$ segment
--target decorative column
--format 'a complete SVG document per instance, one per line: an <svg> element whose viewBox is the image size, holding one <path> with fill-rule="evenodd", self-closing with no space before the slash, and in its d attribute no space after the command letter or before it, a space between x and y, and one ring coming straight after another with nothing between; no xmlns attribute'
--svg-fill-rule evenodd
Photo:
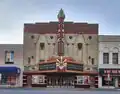
<svg viewBox="0 0 120 94"><path fill-rule="evenodd" d="M98 88L102 88L102 77L100 76L98 76Z"/></svg>
<svg viewBox="0 0 120 94"><path fill-rule="evenodd" d="M120 50L118 53L118 64L120 64Z"/></svg>
<svg viewBox="0 0 120 94"><path fill-rule="evenodd" d="M99 58L99 59L98 63L99 61L99 65L102 64L103 64L103 52L101 51L99 51L99 56L98 54Z"/></svg>
<svg viewBox="0 0 120 94"><path fill-rule="evenodd" d="M70 43L69 46L69 54L70 52L69 56L72 57L72 43Z"/></svg>
<svg viewBox="0 0 120 94"><path fill-rule="evenodd" d="M109 54L109 64L112 64L112 51L110 51Z"/></svg>
<svg viewBox="0 0 120 94"><path fill-rule="evenodd" d="M58 56L63 56L64 54L64 44L63 40L64 36L64 23L65 15L62 9L59 11L58 18L59 21L58 26L57 38L58 42Z"/></svg>
<svg viewBox="0 0 120 94"><path fill-rule="evenodd" d="M116 77L115 80L115 87L118 88L118 77Z"/></svg>
<svg viewBox="0 0 120 94"><path fill-rule="evenodd" d="M31 87L32 81L32 75L28 75L27 78L27 83L28 87Z"/></svg>
<svg viewBox="0 0 120 94"><path fill-rule="evenodd" d="M39 62L39 58L40 54L39 51L40 53L39 48L39 41L36 45L36 64L40 63Z"/></svg>
<svg viewBox="0 0 120 94"><path fill-rule="evenodd" d="M53 43L53 55L55 55L55 51L56 51L55 47L55 43Z"/></svg>

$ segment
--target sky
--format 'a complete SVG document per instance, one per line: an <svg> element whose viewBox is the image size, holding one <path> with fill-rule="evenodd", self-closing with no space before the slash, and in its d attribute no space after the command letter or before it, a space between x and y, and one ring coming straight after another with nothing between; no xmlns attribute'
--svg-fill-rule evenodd
<svg viewBox="0 0 120 94"><path fill-rule="evenodd" d="M99 34L112 35L116 35L120 34L120 0L0 0L0 44L22 44L23 42L23 33L24 23L46 22L53 21L57 21L57 15L59 11L62 8L64 10L66 17L65 21L83 22L94 23L98 23L99 25Z"/></svg>

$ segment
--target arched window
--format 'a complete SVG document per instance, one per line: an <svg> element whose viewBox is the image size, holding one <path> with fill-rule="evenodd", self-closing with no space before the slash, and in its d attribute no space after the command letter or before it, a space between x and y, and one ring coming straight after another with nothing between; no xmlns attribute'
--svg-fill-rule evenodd
<svg viewBox="0 0 120 94"><path fill-rule="evenodd" d="M81 44L83 43L78 43L77 45L79 50L81 50L83 45Z"/></svg>
<svg viewBox="0 0 120 94"><path fill-rule="evenodd" d="M40 48L42 51L43 49L44 51L45 45L44 43L40 43Z"/></svg>
<svg viewBox="0 0 120 94"><path fill-rule="evenodd" d="M103 64L109 64L109 51L110 51L108 47L104 47L103 50Z"/></svg>
<svg viewBox="0 0 120 94"><path fill-rule="evenodd" d="M112 56L112 63L114 64L118 64L118 55L119 49L116 47L115 47L111 50L113 51Z"/></svg>

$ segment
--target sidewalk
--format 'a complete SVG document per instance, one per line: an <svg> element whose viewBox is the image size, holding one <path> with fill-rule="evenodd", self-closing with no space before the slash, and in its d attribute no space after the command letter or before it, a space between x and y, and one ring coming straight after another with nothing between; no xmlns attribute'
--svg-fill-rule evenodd
<svg viewBox="0 0 120 94"><path fill-rule="evenodd" d="M120 88L116 88L112 89L108 88L109 89L105 88L56 88L58 87L53 88L49 87L49 88L42 87L44 88L36 87L24 87L26 88L20 87L0 87L0 89L6 89L10 90L8 89L13 90L51 90L49 91L54 90L52 91L57 90L66 90L79 91L113 91L120 90Z"/></svg>

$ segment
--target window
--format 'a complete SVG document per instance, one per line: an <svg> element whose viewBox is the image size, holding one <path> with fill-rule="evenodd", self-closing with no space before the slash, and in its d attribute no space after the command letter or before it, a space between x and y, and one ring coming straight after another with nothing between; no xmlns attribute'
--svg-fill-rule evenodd
<svg viewBox="0 0 120 94"><path fill-rule="evenodd" d="M88 84L89 82L89 76L78 76L77 79L77 84L82 84L80 85L84 84Z"/></svg>
<svg viewBox="0 0 120 94"><path fill-rule="evenodd" d="M103 53L103 64L109 64L109 53Z"/></svg>
<svg viewBox="0 0 120 94"><path fill-rule="evenodd" d="M44 83L44 76L38 75L32 75L32 84L37 84Z"/></svg>
<svg viewBox="0 0 120 94"><path fill-rule="evenodd" d="M29 56L28 58L28 64L32 63L31 62L31 58Z"/></svg>
<svg viewBox="0 0 120 94"><path fill-rule="evenodd" d="M14 62L14 51L5 51L5 64L13 64Z"/></svg>
<svg viewBox="0 0 120 94"><path fill-rule="evenodd" d="M50 36L51 39L53 39L53 36Z"/></svg>
<svg viewBox="0 0 120 94"><path fill-rule="evenodd" d="M16 76L9 75L5 74L1 74L1 78L0 83L2 85L15 85L16 83Z"/></svg>
<svg viewBox="0 0 120 94"><path fill-rule="evenodd" d="M113 77L109 78L111 79L108 83L107 76L103 76L102 79L102 86L109 86L107 85L112 86L114 86L114 82L115 82Z"/></svg>
<svg viewBox="0 0 120 94"><path fill-rule="evenodd" d="M88 39L91 40L92 38L92 36L89 36Z"/></svg>
<svg viewBox="0 0 120 94"><path fill-rule="evenodd" d="M40 48L42 51L43 49L44 51L45 45L44 43L40 43Z"/></svg>
<svg viewBox="0 0 120 94"><path fill-rule="evenodd" d="M118 64L118 53L113 53L112 56L113 64Z"/></svg>
<svg viewBox="0 0 120 94"><path fill-rule="evenodd" d="M91 61L92 65L94 65L94 58L92 58Z"/></svg>
<svg viewBox="0 0 120 94"><path fill-rule="evenodd" d="M82 48L82 43L78 43L78 45L77 45L79 50L83 49Z"/></svg>
<svg viewBox="0 0 120 94"><path fill-rule="evenodd" d="M72 36L69 36L69 39L72 39Z"/></svg>
<svg viewBox="0 0 120 94"><path fill-rule="evenodd" d="M34 59L34 56L30 57L33 59Z"/></svg>
<svg viewBox="0 0 120 94"><path fill-rule="evenodd" d="M91 56L87 57L90 59L91 59Z"/></svg>
<svg viewBox="0 0 120 94"><path fill-rule="evenodd" d="M31 39L34 39L34 36L32 34Z"/></svg>
<svg viewBox="0 0 120 94"><path fill-rule="evenodd" d="M77 76L77 83L79 84L83 84L84 83L84 79L83 76L79 76L78 78Z"/></svg>

